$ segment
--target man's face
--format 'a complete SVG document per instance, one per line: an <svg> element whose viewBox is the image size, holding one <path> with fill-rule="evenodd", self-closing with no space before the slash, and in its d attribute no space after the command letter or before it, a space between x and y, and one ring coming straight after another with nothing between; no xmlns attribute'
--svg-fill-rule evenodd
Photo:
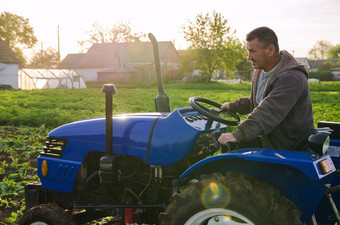
<svg viewBox="0 0 340 225"><path fill-rule="evenodd" d="M263 48L263 44L261 43L256 39L255 39L246 43L246 47L248 52L248 56L247 59L252 62L254 69L264 69L267 73L266 69L268 60L270 56L269 46L265 48Z"/></svg>

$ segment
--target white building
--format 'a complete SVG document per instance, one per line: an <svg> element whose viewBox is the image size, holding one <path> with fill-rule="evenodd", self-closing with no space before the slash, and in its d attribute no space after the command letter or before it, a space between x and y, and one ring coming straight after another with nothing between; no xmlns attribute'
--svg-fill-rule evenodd
<svg viewBox="0 0 340 225"><path fill-rule="evenodd" d="M14 53L6 43L0 38L0 86L3 88L10 88L18 89L18 73L19 65L21 61L18 56Z"/></svg>

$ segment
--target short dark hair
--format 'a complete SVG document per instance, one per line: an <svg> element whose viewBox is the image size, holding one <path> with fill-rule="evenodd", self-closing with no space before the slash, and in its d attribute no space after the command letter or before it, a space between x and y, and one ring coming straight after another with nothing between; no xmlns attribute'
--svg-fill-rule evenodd
<svg viewBox="0 0 340 225"><path fill-rule="evenodd" d="M273 46L274 44L275 50L276 52L280 52L279 51L278 39L277 36L273 30L267 27L259 27L248 33L246 37L246 41L251 41L255 39L258 39L259 42L263 43L263 48L265 48L272 44Z"/></svg>

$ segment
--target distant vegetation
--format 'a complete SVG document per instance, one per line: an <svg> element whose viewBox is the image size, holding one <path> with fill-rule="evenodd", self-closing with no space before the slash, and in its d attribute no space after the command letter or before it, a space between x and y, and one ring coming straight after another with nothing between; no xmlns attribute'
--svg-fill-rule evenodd
<svg viewBox="0 0 340 225"><path fill-rule="evenodd" d="M309 72L309 78L313 78L318 79L321 81L332 81L334 77L334 74L332 72L328 71L317 71L315 72Z"/></svg>
<svg viewBox="0 0 340 225"><path fill-rule="evenodd" d="M53 90L49 89L41 90L2 90L0 93L0 125L21 126L39 127L44 126L48 128L53 128L69 122L84 119L103 116L105 115L105 98L103 93L101 93L101 84L89 84L87 89L59 89ZM229 84L213 82L211 83L171 83L165 85L165 90L171 101L171 105L172 109L189 105L188 99L193 96L199 96L211 99L221 103L234 100L241 97L247 97L250 93L251 83ZM157 88L152 84L147 84L141 85L137 83L130 85L116 85L117 89L117 93L113 96L113 111L115 114L140 112L155 112L154 99L157 94ZM310 83L311 92L314 108L322 108L322 115L318 110L314 110L315 117L326 121L330 117L340 121L338 114L340 110L340 106L338 102L340 98L340 83L335 82L321 83Z"/></svg>

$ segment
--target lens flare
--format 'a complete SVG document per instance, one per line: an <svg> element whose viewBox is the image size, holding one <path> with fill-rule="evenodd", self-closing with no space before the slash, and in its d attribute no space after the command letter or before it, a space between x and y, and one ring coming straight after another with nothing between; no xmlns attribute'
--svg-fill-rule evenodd
<svg viewBox="0 0 340 225"><path fill-rule="evenodd" d="M230 192L227 187L226 187L222 184L214 182L212 182L204 188L201 195L201 201L203 205L207 208L224 208L229 204L230 200Z"/></svg>
<svg viewBox="0 0 340 225"><path fill-rule="evenodd" d="M229 215L224 215L222 218L222 222L225 223L229 222L230 220L231 222L232 217Z"/></svg>

